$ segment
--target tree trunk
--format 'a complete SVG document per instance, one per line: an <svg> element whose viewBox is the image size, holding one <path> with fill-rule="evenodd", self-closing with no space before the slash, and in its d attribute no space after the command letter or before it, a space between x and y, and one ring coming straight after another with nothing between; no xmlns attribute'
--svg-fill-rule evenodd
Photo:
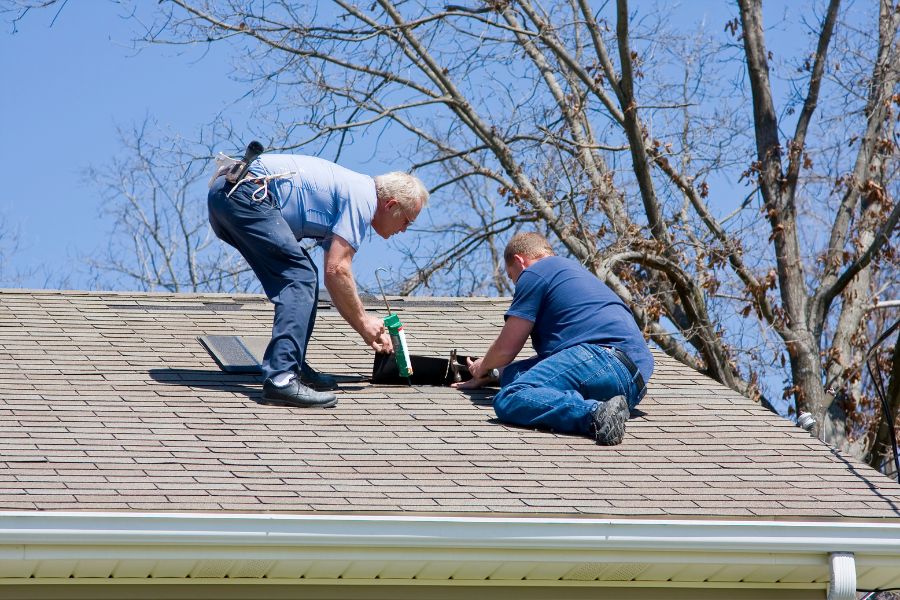
<svg viewBox="0 0 900 600"><path fill-rule="evenodd" d="M888 424L888 419L893 419L896 427L897 416L900 411L900 336L895 340L889 386L887 392L888 413L881 419L868 461L869 465L876 469L882 470L882 463L889 461L884 467L888 470L893 468L892 445L890 439L890 430ZM879 408L884 412L884 407Z"/></svg>

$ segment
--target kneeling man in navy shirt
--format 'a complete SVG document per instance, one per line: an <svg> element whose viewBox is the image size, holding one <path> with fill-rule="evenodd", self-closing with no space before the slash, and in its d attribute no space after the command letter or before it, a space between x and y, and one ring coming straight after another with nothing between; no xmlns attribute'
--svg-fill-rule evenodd
<svg viewBox="0 0 900 600"><path fill-rule="evenodd" d="M510 240L504 252L506 271L516 286L512 302L505 316L505 325L485 356L469 364L473 379L455 386L461 389L481 387L493 377L499 377L501 388L493 401L498 419L515 425L546 428L557 432L589 435L602 445L616 445L622 441L629 412L643 397L654 366L653 358L630 310L619 297L595 276L574 260L556 256L546 239L538 233L519 233ZM512 363L530 335L536 356Z"/></svg>

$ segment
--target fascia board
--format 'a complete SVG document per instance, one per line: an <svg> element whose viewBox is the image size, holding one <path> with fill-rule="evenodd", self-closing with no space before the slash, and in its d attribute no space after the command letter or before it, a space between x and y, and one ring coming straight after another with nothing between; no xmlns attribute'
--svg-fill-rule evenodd
<svg viewBox="0 0 900 600"><path fill-rule="evenodd" d="M87 512L28 512L4 511L0 513L0 551L8 557L16 546L52 546L61 552L68 546L84 551L87 547L126 548L183 545L210 547L242 553L247 548L308 548L356 550L373 549L415 549L420 552L462 548L506 552L518 550L545 555L569 551L685 552L706 553L732 552L795 553L849 552L900 556L900 522L859 523L835 522L687 520L570 519L514 518L304 515Z"/></svg>

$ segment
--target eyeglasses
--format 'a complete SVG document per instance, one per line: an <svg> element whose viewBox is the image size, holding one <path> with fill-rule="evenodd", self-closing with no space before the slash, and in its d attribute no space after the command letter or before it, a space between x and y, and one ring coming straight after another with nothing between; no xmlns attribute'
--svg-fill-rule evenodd
<svg viewBox="0 0 900 600"><path fill-rule="evenodd" d="M402 215L406 222L405 227L408 227L414 222L414 218L410 218L405 210L402 206L398 206L399 211Z"/></svg>

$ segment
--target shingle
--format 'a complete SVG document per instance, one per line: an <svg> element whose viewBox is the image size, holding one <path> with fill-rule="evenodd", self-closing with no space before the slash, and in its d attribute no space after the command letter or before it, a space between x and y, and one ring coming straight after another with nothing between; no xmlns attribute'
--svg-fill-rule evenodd
<svg viewBox="0 0 900 600"><path fill-rule="evenodd" d="M445 388L374 386L364 382L345 385L336 409L307 410L258 404L261 389L253 376L223 374L195 338L208 334L267 336L272 311L262 296L24 291L0 291L0 509L328 512L383 512L551 515L801 518L805 517L876 518L900 516L900 487L856 460L840 456L791 424L661 354L640 416L629 422L625 443L614 448L600 448L587 439L505 426L495 422L489 393L469 395ZM451 351L482 355L500 328L508 299L418 299L398 304L414 350L435 356ZM318 367L343 374L367 373L373 356L335 311L322 311L310 350L310 361Z"/></svg>

